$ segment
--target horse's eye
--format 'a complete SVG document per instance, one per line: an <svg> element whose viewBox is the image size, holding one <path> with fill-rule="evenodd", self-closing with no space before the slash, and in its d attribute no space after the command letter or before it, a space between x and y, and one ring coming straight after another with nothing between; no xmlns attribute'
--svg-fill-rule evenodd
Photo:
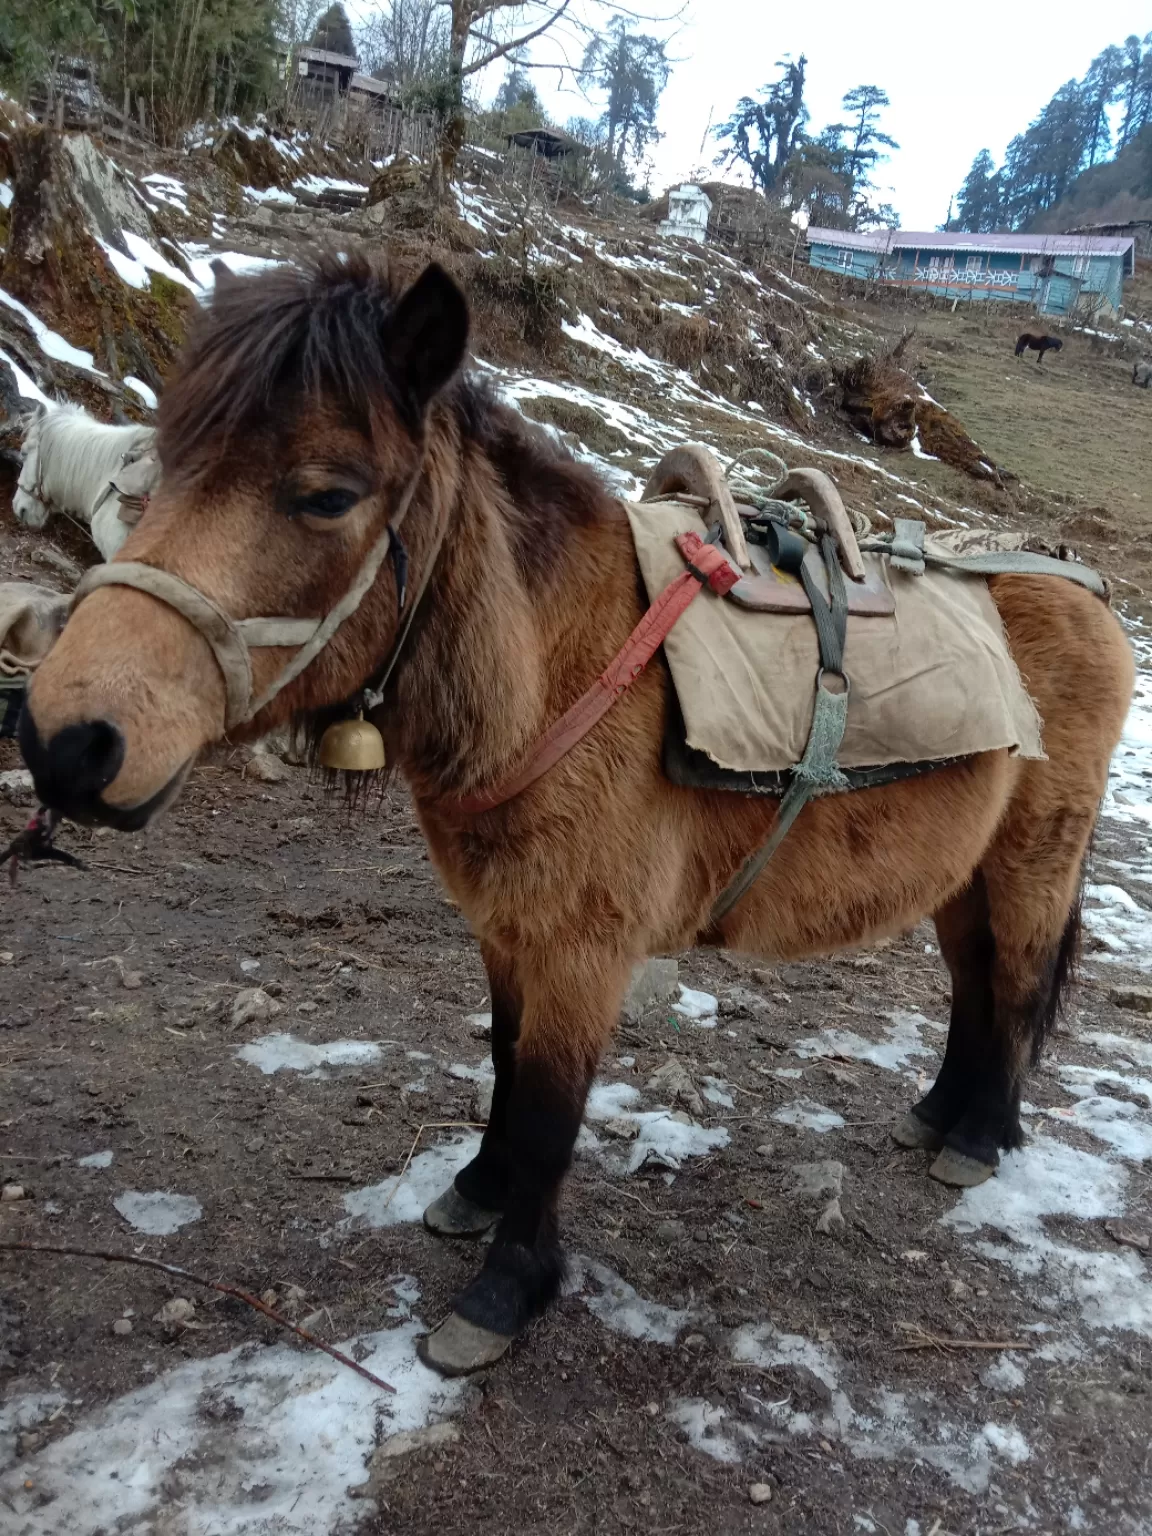
<svg viewBox="0 0 1152 1536"><path fill-rule="evenodd" d="M293 509L294 513L330 519L335 519L344 516L361 498L355 491L339 488L332 488L300 497L295 503Z"/></svg>

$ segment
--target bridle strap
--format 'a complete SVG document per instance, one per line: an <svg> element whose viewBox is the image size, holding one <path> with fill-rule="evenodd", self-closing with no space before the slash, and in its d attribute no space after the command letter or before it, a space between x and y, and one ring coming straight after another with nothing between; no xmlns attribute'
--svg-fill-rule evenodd
<svg viewBox="0 0 1152 1536"><path fill-rule="evenodd" d="M393 531L399 528L411 504L424 468L422 460L408 482L388 524L369 550L350 588L322 620L273 617L233 619L212 599L172 572L136 561L116 561L90 569L73 595L72 608L98 587L125 586L144 592L175 610L201 634L211 648L224 681L226 694L225 731L247 722L301 674L327 644L344 621L355 612L375 580L391 546ZM298 648L295 656L256 700L252 698L251 648Z"/></svg>

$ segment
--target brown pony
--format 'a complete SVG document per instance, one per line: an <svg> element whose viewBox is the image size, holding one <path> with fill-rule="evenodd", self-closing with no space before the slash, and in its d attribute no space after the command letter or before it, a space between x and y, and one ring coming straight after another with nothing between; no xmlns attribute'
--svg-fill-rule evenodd
<svg viewBox="0 0 1152 1536"><path fill-rule="evenodd" d="M954 984L950 1030L939 1079L895 1131L900 1144L939 1151L932 1171L947 1183L973 1183L993 1173L1001 1150L1021 1145L1020 1090L1052 1024L1075 952L1081 869L1134 681L1129 647L1106 605L1071 582L1011 576L990 582L1015 657L1045 723L1045 761L987 753L896 784L813 801L751 892L717 925L709 913L737 869L773 828L774 801L674 787L660 772L669 680L655 665L589 735L529 789L491 811L465 813L459 799L501 781L613 657L646 607L626 516L596 479L459 371L467 343L467 306L450 278L433 265L404 293L365 259L326 258L306 271L284 269L220 286L160 407L161 489L119 557L178 575L231 620L329 613L404 509L412 624L375 717L408 787L438 870L477 935L491 987L495 1092L481 1151L425 1216L432 1231L463 1236L497 1228L480 1270L422 1349L439 1370L461 1373L491 1361L555 1294L563 1271L555 1208L595 1069L637 960L707 942L786 961L895 936L931 913ZM203 625L149 592L116 585L86 595L34 679L20 737L41 797L67 815L137 829L174 797L202 746L220 737L228 718L224 674ZM314 661L244 728L249 736L355 698L392 648L400 616L398 568L387 563ZM255 696L295 653L266 647L251 653Z"/></svg>
<svg viewBox="0 0 1152 1536"><path fill-rule="evenodd" d="M1037 352L1037 365L1041 365L1043 357L1047 351L1061 351L1064 343L1060 338L1045 334L1023 333L1018 338L1015 348L1015 355L1018 359L1026 350Z"/></svg>

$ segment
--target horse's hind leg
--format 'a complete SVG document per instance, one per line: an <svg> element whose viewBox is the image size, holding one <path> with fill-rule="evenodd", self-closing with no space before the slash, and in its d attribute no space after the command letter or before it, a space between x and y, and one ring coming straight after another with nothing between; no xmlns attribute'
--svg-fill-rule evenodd
<svg viewBox="0 0 1152 1536"><path fill-rule="evenodd" d="M522 1328L554 1299L564 1274L556 1208L560 1185L568 1169L583 1116L586 1097L604 1043L616 1022L630 967L627 961L580 950L560 940L544 962L516 964L523 997L520 1033L503 1120L504 1211L480 1272L458 1297L448 1318L419 1345L423 1360L448 1376L465 1374L491 1364L502 1355Z"/></svg>
<svg viewBox="0 0 1152 1536"><path fill-rule="evenodd" d="M492 1021L491 1050L495 1079L488 1121L477 1156L459 1172L450 1187L423 1212L426 1228L440 1236L479 1237L497 1223L504 1208L510 1176L510 1166L506 1131L508 1110L515 1070L516 1045L520 1030L522 1002L512 966L496 950L481 947L489 982Z"/></svg>
<svg viewBox="0 0 1152 1536"><path fill-rule="evenodd" d="M1079 934L1079 883L1094 814L1066 812L1027 828L1027 837L1017 837L1011 811L970 886L935 915L941 948L953 978L953 1003L945 1058L935 1085L895 1129L900 1144L940 1150L930 1172L942 1182L963 1187L979 1183L996 1171L1000 1152L1022 1145L1019 1111L1023 1084L1051 1029L1074 964Z"/></svg>

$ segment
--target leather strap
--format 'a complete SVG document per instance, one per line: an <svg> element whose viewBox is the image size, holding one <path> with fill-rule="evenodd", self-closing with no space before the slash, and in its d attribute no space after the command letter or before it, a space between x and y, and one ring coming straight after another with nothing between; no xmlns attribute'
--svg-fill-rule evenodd
<svg viewBox="0 0 1152 1536"><path fill-rule="evenodd" d="M606 669L578 701L545 732L516 770L495 786L448 803L454 809L470 814L488 811L515 797L549 770L581 740L636 681L677 622L706 585L721 596L741 578L720 550L691 531L676 537L676 545L689 566L655 600Z"/></svg>
<svg viewBox="0 0 1152 1536"><path fill-rule="evenodd" d="M390 549L394 535L408 511L423 470L422 462L412 475L389 522L369 550L350 588L322 620L276 617L232 618L212 599L170 571L137 561L117 560L88 570L73 595L72 608L99 587L127 586L150 595L178 612L202 635L211 648L224 681L226 694L225 731L251 719L303 672L347 618L354 613L373 584ZM296 648L296 654L258 698L253 700L250 650L254 648Z"/></svg>

